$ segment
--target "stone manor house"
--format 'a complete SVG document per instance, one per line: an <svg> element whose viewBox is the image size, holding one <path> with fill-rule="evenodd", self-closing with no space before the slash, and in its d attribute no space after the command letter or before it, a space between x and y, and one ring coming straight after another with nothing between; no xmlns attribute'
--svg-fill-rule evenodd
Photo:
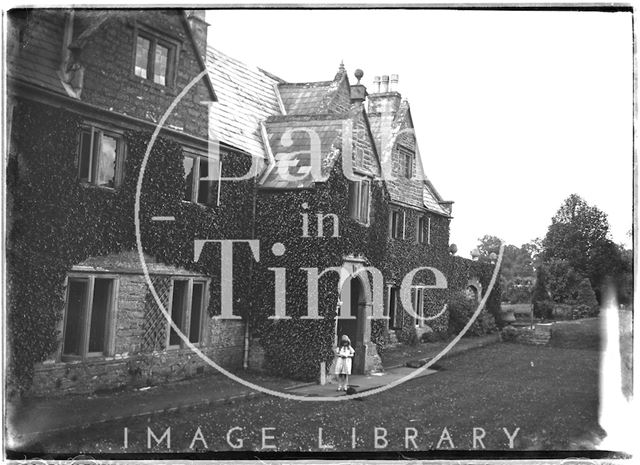
<svg viewBox="0 0 640 465"><path fill-rule="evenodd" d="M214 372L193 347L224 368L261 370L298 379L315 379L322 361L330 365L335 336L348 333L356 349L355 372L381 369L378 347L418 336L425 330L448 331L447 297L453 289L470 289L479 300L491 277L484 265L457 257L448 240L453 202L443 199L425 174L413 129L410 104L400 96L397 75L375 77L372 89L365 88L360 70L351 78L342 64L326 81L291 83L261 69L251 67L207 45L207 24L200 10L14 10L9 14L7 147L8 379L10 389L33 395L60 395L159 383ZM418 266L440 269L449 286L438 290L436 273L422 269L411 279L411 307L417 318L403 309L399 290L405 276ZM207 243L196 258L194 240L233 240L233 264L221 269L222 245ZM355 275L344 283L337 272L313 279L313 271L335 267ZM233 306L233 319L221 318L223 301ZM380 301L385 319L369 319ZM317 306L309 305L309 289L316 286ZM499 303L499 289L489 300L489 309ZM335 318L346 307L352 319ZM152 146L148 145L159 123L163 123ZM210 140L219 142L219 153L211 151ZM173 322L171 326L157 303L161 303ZM138 255L138 231L144 260ZM228 289L223 283L234 273Z"/></svg>

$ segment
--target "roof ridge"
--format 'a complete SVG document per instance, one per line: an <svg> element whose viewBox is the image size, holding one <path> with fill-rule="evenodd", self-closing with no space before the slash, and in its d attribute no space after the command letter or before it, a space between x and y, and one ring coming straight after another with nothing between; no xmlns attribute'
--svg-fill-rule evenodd
<svg viewBox="0 0 640 465"><path fill-rule="evenodd" d="M328 120L344 120L353 118L349 111L345 113L325 113L303 114L271 115L265 121L268 123L283 122L292 121L290 122L308 121L321 120L319 121Z"/></svg>
<svg viewBox="0 0 640 465"><path fill-rule="evenodd" d="M321 81L299 82L283 82L278 85L294 87L302 86L323 87L331 85L334 81L335 80L331 80L329 81Z"/></svg>
<svg viewBox="0 0 640 465"><path fill-rule="evenodd" d="M215 47L211 46L207 46L207 57L214 61L216 60L216 55L233 63L249 70L265 76L275 81L286 82L278 77L264 70L257 65L243 61L228 54Z"/></svg>

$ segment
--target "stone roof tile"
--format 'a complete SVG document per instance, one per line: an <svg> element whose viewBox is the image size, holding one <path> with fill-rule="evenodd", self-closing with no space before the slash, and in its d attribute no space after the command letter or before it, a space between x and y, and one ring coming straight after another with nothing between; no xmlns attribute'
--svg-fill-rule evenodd
<svg viewBox="0 0 640 465"><path fill-rule="evenodd" d="M254 156L266 158L266 154L261 134L260 123L270 116L280 114L276 85L280 82L273 76L256 67L245 64L209 46L207 52L207 67L219 101L211 106L209 116L210 130L222 142L242 150Z"/></svg>

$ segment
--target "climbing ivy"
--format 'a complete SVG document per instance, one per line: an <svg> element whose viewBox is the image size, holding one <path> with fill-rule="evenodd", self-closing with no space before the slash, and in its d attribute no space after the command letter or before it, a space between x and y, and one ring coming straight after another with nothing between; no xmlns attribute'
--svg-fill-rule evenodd
<svg viewBox="0 0 640 465"><path fill-rule="evenodd" d="M258 197L256 225L257 236L261 241L261 262L256 266L254 295L256 299L252 322L254 333L260 337L269 371L279 375L307 380L316 379L321 361L330 364L333 356L332 345L334 341L336 311L338 300L338 276L330 272L319 280L319 314L325 318L317 320L301 319L307 312L307 273L300 268L317 268L321 271L327 268L341 266L348 255L363 256L367 264L381 270L386 281L400 285L404 276L413 269L422 266L436 267L448 278L448 289L429 289L425 294L425 315L436 315L448 300L450 289L464 289L469 278L477 275L485 287L490 277L489 269L468 260L452 258L448 250L449 232L449 219L441 216L431 214L431 244L415 244L415 223L419 213L407 208L406 240L390 240L388 236L389 196L384 184L374 182L372 186L371 221L369 226L362 225L350 217L348 210L348 181L342 174L340 158L335 163L332 174L326 183L319 183L312 189L281 191L263 191ZM268 268L286 268L286 313L292 318L285 320L268 319L275 313L275 273ZM317 213L337 215L340 227L340 237L330 237L333 230L330 219L325 226L325 237L316 237L315 223ZM387 341L384 322L373 320L371 339L382 352ZM442 316L428 323L436 330L446 334L449 314L445 312ZM414 284L434 284L434 275L426 270L416 274ZM276 241L284 244L287 250L283 256L274 256L270 249ZM302 237L303 216L306 212L309 219L309 237ZM403 311L405 332L414 325L412 318ZM499 303L492 294L490 305ZM408 336L399 331L399 338Z"/></svg>
<svg viewBox="0 0 640 465"><path fill-rule="evenodd" d="M82 185L77 178L77 142L82 120L72 112L28 101L19 101L13 120L12 139L14 145L7 169L7 189L11 207L7 253L8 275L8 339L10 351L10 382L17 391L26 391L31 384L34 365L55 354L60 336L58 328L62 317L66 276L72 266L90 257L135 249L134 208L136 185L143 157L151 135L148 131L128 131L124 133L127 155L123 185L114 190ZM145 173L141 198L141 238L145 252L163 262L212 276L210 314L218 313L219 247L207 246L198 262L193 261L193 239L247 238L251 235L246 225L251 223L253 180L226 184L221 193L221 207L211 208L183 201L183 153L180 145L165 137L158 137L151 151ZM221 152L225 177L246 172L250 163L249 158L230 152ZM246 278L234 281L234 293L241 298L237 308L247 308L248 284ZM239 276L249 276L248 260L237 259L233 271ZM153 215L174 215L177 220L170 226L149 220Z"/></svg>

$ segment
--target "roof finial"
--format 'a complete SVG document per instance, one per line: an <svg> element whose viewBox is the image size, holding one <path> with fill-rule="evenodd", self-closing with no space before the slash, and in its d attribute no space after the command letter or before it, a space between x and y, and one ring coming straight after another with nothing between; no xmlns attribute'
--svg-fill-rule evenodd
<svg viewBox="0 0 640 465"><path fill-rule="evenodd" d="M339 70L340 72L344 72L345 70L344 63L342 59L339 67Z"/></svg>
<svg viewBox="0 0 640 465"><path fill-rule="evenodd" d="M362 70L357 68L354 74L357 79L357 84L359 85L362 78L364 74Z"/></svg>

